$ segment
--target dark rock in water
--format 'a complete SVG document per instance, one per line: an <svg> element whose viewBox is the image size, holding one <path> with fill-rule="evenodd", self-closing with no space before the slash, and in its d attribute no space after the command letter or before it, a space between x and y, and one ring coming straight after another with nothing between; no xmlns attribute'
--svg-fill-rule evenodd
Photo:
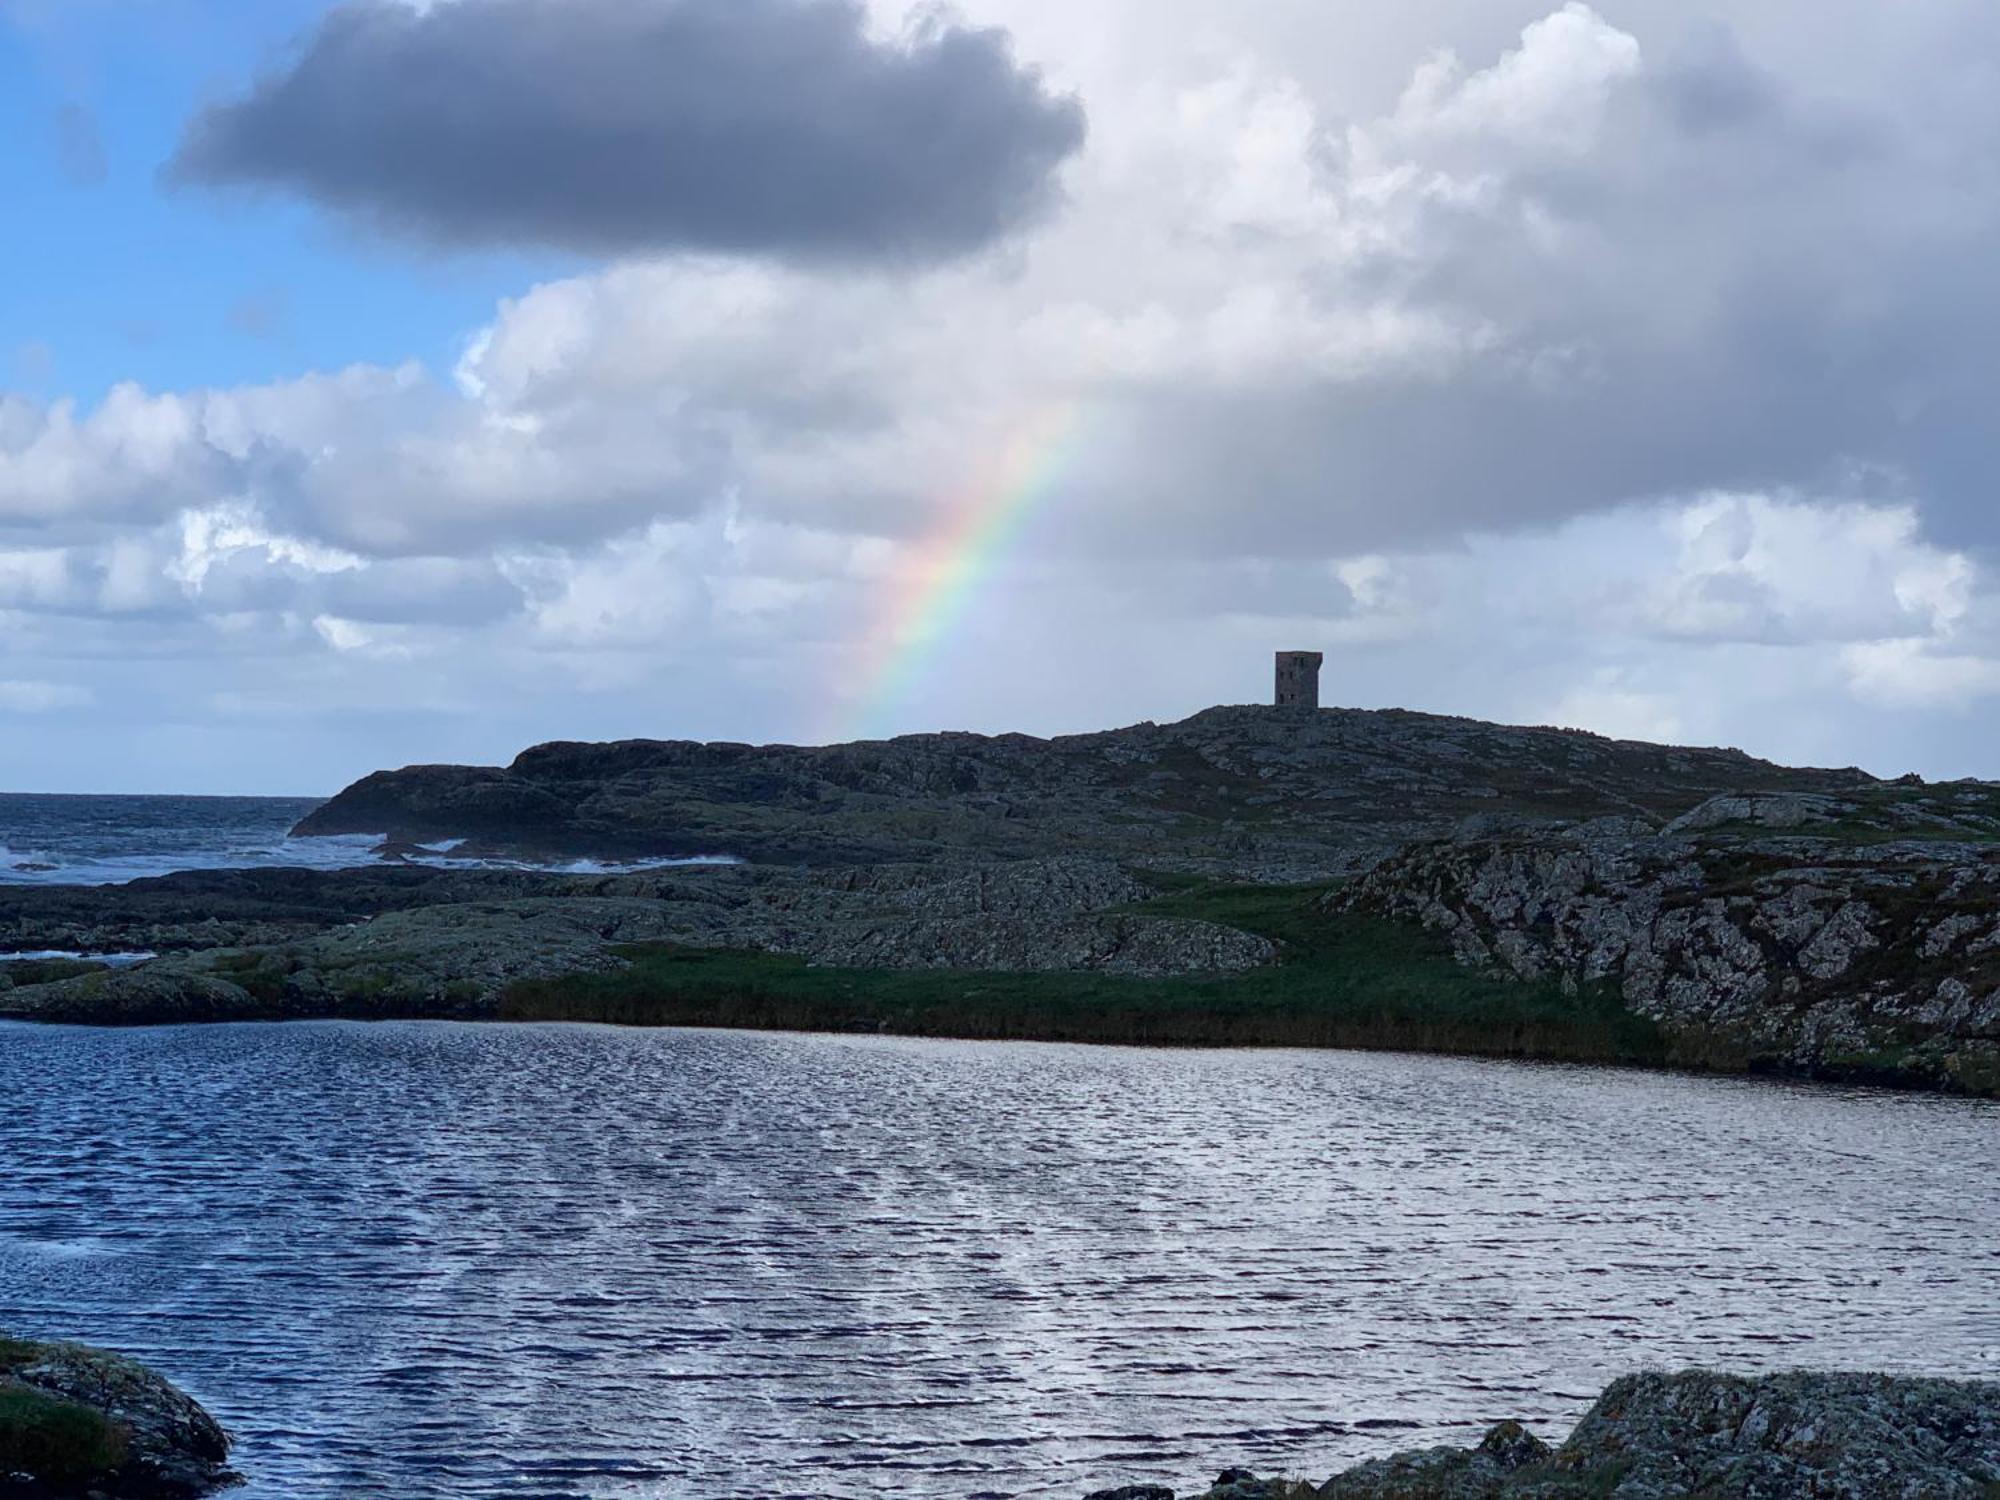
<svg viewBox="0 0 2000 1500"><path fill-rule="evenodd" d="M1247 1469L1233 1468L1222 1471L1205 1500L1288 1500L1310 1491L1310 1486L1280 1479L1263 1480Z"/></svg>
<svg viewBox="0 0 2000 1500"><path fill-rule="evenodd" d="M156 1374L129 1359L76 1345L27 1343L0 1338L0 1500L193 1500L240 1481L226 1466L231 1440L205 1409Z"/></svg>
<svg viewBox="0 0 2000 1500"><path fill-rule="evenodd" d="M1093 1492L1085 1500L1175 1500L1175 1493L1166 1487L1151 1485L1133 1485Z"/></svg>
<svg viewBox="0 0 2000 1500"><path fill-rule="evenodd" d="M1240 1470L1229 1470L1200 1500L1640 1500L1699 1496L1722 1500L1990 1500L2000 1488L2000 1384L1855 1374L1792 1374L1747 1378L1692 1371L1627 1377L1610 1385L1560 1448L1551 1450L1514 1421L1499 1424L1473 1450L1445 1447L1402 1453L1345 1471L1317 1486L1303 1481L1260 1481Z"/></svg>

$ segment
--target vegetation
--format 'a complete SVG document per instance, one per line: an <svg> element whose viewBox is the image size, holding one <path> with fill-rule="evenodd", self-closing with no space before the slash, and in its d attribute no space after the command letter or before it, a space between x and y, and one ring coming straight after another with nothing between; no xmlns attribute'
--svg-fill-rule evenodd
<svg viewBox="0 0 2000 1500"><path fill-rule="evenodd" d="M1159 878L1160 895L1131 911L1215 921L1269 937L1281 945L1281 962L1243 975L1156 979L1092 973L1010 974L817 968L796 957L652 944L618 950L630 965L619 972L516 983L502 998L507 1019L828 1031L1155 1045L1285 1045L1425 1050L1585 1061L1657 1063L1666 1059L1665 1043L1651 1023L1624 1010L1610 989L1570 995L1555 985L1518 984L1458 965L1435 937L1411 926L1327 910L1324 886L1278 888Z"/></svg>
<svg viewBox="0 0 2000 1500"><path fill-rule="evenodd" d="M126 1462L127 1444L124 1431L103 1413L8 1380L8 1373L32 1362L40 1353L39 1345L0 1337L0 1475L26 1473L50 1483L69 1484L110 1473Z"/></svg>
<svg viewBox="0 0 2000 1500"><path fill-rule="evenodd" d="M21 959L0 963L0 989L51 983L70 978L108 971L104 963L87 960L61 959Z"/></svg>

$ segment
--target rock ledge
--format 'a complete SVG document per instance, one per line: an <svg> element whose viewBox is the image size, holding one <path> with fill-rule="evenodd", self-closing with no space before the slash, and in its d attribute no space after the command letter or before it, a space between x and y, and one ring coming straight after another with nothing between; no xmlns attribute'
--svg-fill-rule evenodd
<svg viewBox="0 0 2000 1500"><path fill-rule="evenodd" d="M225 1465L232 1441L199 1404L135 1361L78 1345L29 1343L0 1337L0 1500L196 1500L240 1481Z"/></svg>
<svg viewBox="0 0 2000 1500"><path fill-rule="evenodd" d="M1862 1374L1786 1374L1754 1378L1691 1371L1626 1377L1609 1386L1560 1448L1551 1449L1515 1422L1500 1423L1473 1449L1443 1447L1399 1454L1337 1474L1322 1484L1258 1477L1241 1468L1225 1471L1201 1500L1662 1500L1689 1495L1735 1500L1989 1500L2000 1492L2000 1385ZM1088 1500L1174 1500L1170 1489L1142 1485L1095 1492Z"/></svg>

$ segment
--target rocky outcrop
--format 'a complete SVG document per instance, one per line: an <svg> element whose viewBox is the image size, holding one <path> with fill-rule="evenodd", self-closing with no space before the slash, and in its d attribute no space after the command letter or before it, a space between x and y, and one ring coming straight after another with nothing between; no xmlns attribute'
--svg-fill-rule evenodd
<svg viewBox="0 0 2000 1500"><path fill-rule="evenodd" d="M1243 1469L1225 1472L1202 1500L1555 1500L1664 1500L1703 1495L1720 1500L1988 1500L2000 1486L2000 1385L1850 1374L1786 1374L1749 1379L1699 1372L1628 1377L1611 1385L1560 1447L1551 1449L1513 1421L1498 1425L1474 1449L1440 1448L1404 1453L1353 1468L1318 1485L1298 1480L1261 1480ZM1090 1500L1173 1500L1173 1492L1156 1485L1097 1492Z"/></svg>
<svg viewBox="0 0 2000 1500"><path fill-rule="evenodd" d="M1728 818L1681 820L1682 835L1631 837L1630 830L1583 827L1528 836L1445 840L1409 847L1331 899L1343 908L1412 919L1447 936L1460 960L1529 980L1559 979L1567 989L1612 986L1628 1008L1658 1024L1676 1061L1706 1066L1761 1069L1989 1093L2000 1092L2000 862L1984 840L1854 842L1823 837L1718 836L1724 825L1768 827L1768 810L1727 808Z"/></svg>
<svg viewBox="0 0 2000 1500"><path fill-rule="evenodd" d="M0 1500L194 1500L236 1482L226 1466L231 1440L203 1408L148 1369L128 1359L72 1344L35 1344L0 1338Z"/></svg>
<svg viewBox="0 0 2000 1500"><path fill-rule="evenodd" d="M1136 976L1238 973L1276 959L1273 942L1215 923L1115 910L1155 894L1112 862L1059 858L979 868L880 866L829 872L759 871L725 868L590 878L509 877L489 883L442 875L433 905L400 905L360 920L295 918L301 936L232 946L187 948L130 969L59 966L42 983L0 983L0 1018L102 1025L142 1025L253 1019L491 1018L506 987L519 981L612 971L625 965L622 946L658 943L794 955L829 967L990 972L1090 972ZM330 876L311 886L326 900L343 887ZM138 935L169 950L168 934L149 928ZM408 881L390 885L399 902L413 899ZM449 899L485 887L492 899Z"/></svg>
<svg viewBox="0 0 2000 1500"><path fill-rule="evenodd" d="M1309 714L1242 707L1210 709L1184 721L1044 740L1022 735L934 734L820 748L658 741L536 746L505 768L423 766L365 777L302 821L299 834L380 834L402 839L468 838L478 847L618 855L733 855L757 862L824 866L951 859L990 861L1071 853L1148 860L1256 879L1306 881L1359 868L1397 843L1477 814L1570 819L1637 813L1657 825L1716 794L1793 792L1832 796L1873 781L1858 771L1790 771L1732 751L1684 749L1615 741L1568 730L1517 728L1397 711L1326 710Z"/></svg>

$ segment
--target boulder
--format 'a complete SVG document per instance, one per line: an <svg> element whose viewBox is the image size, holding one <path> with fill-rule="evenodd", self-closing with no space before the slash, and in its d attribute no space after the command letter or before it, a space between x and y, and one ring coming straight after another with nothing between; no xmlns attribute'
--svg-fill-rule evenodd
<svg viewBox="0 0 2000 1500"><path fill-rule="evenodd" d="M73 1344L42 1344L0 1339L0 1500L193 1500L239 1481L226 1465L232 1440L200 1405L147 1368L123 1357Z"/></svg>
<svg viewBox="0 0 2000 1500"><path fill-rule="evenodd" d="M1721 1500L1987 1500L2000 1491L2000 1384L1862 1374L1792 1373L1749 1378L1699 1371L1629 1376L1610 1385L1560 1448L1552 1450L1514 1421L1498 1424L1472 1449L1441 1447L1402 1453L1341 1472L1322 1484L1259 1479L1245 1470L1228 1470L1200 1500L1662 1500L1699 1495ZM1137 1489L1100 1492L1094 1500L1151 1493Z"/></svg>

